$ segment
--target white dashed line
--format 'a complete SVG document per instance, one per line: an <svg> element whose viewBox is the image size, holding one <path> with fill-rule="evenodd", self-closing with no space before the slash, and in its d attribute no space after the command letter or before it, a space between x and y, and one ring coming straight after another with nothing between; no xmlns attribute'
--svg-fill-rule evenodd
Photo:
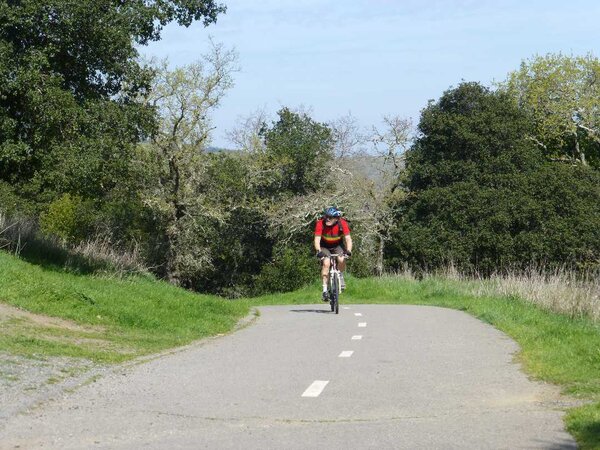
<svg viewBox="0 0 600 450"><path fill-rule="evenodd" d="M355 335L350 339L355 340L361 340L363 336L361 335Z"/></svg>
<svg viewBox="0 0 600 450"><path fill-rule="evenodd" d="M358 322L358 327L366 327L367 325L367 323L365 322L360 322L359 324Z"/></svg>
<svg viewBox="0 0 600 450"><path fill-rule="evenodd" d="M354 313L355 316L362 316L362 313Z"/></svg>
<svg viewBox="0 0 600 450"><path fill-rule="evenodd" d="M342 309L347 310L352 309L349 307L342 307Z"/></svg>
<svg viewBox="0 0 600 450"><path fill-rule="evenodd" d="M338 357L343 358L347 358L351 357L354 352L355 351L342 351L339 355Z"/></svg>
<svg viewBox="0 0 600 450"><path fill-rule="evenodd" d="M302 395L302 397L318 397L324 389L329 382L329 380L325 381L320 380L316 380L306 389Z"/></svg>

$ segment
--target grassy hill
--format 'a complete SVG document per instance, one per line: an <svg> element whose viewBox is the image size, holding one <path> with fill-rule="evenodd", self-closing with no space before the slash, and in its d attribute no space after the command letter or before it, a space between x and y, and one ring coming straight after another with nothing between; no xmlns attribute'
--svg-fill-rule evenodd
<svg viewBox="0 0 600 450"><path fill-rule="evenodd" d="M47 355L83 357L102 362L117 362L188 343L201 338L230 331L239 319L249 312L247 303L234 303L217 297L195 294L165 283L142 277L119 279L74 274L26 262L0 251L0 302L24 309L30 312L65 320L61 325L15 314L5 313L0 336L0 350L29 355L40 353Z"/></svg>

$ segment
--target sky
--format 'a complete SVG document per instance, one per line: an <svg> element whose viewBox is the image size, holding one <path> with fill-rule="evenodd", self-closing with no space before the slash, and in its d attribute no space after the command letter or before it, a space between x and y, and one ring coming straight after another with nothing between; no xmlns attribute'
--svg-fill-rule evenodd
<svg viewBox="0 0 600 450"><path fill-rule="evenodd" d="M600 58L600 1L594 0L494 0L223 0L227 8L226 14L219 16L217 23L205 28L198 22L187 28L171 24L163 30L162 39L139 50L146 57L168 58L171 67L193 63L209 50L209 37L238 53L240 70L234 74L235 84L214 114L213 146L232 147L225 134L243 118L262 108L273 120L281 107L308 109L315 120L326 123L351 113L362 128L380 127L384 115L395 115L418 122L420 112L430 99L438 99L446 90L462 81L478 81L485 85L504 80L509 72L517 69L523 60L550 52L579 55L591 53Z"/></svg>

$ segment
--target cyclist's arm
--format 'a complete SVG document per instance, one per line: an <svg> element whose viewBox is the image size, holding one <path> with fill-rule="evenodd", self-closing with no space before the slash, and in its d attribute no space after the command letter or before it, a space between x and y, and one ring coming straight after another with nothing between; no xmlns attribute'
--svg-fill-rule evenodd
<svg viewBox="0 0 600 450"><path fill-rule="evenodd" d="M352 244L353 246L351 235L349 234L345 235L344 234L345 249L348 251L352 252Z"/></svg>
<svg viewBox="0 0 600 450"><path fill-rule="evenodd" d="M321 235L315 235L314 240L314 247L317 253L318 252L321 250L320 241L321 243Z"/></svg>

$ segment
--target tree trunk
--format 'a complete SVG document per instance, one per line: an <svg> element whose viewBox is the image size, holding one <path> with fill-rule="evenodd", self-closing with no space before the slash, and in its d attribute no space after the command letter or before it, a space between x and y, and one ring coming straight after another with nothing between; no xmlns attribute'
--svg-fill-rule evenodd
<svg viewBox="0 0 600 450"><path fill-rule="evenodd" d="M167 238L168 248L165 253L166 259L165 263L166 271L165 275L168 282L171 284L178 286L180 285L180 280L176 266L177 236L173 235L172 232L167 231Z"/></svg>
<svg viewBox="0 0 600 450"><path fill-rule="evenodd" d="M379 242L377 254L376 273L377 276L382 276L383 274L384 262L383 264L384 258L384 240L382 236L378 236L379 238Z"/></svg>
<svg viewBox="0 0 600 450"><path fill-rule="evenodd" d="M587 165L587 160L586 162L585 154L581 149L577 136L575 136L575 153L576 157L583 165Z"/></svg>

